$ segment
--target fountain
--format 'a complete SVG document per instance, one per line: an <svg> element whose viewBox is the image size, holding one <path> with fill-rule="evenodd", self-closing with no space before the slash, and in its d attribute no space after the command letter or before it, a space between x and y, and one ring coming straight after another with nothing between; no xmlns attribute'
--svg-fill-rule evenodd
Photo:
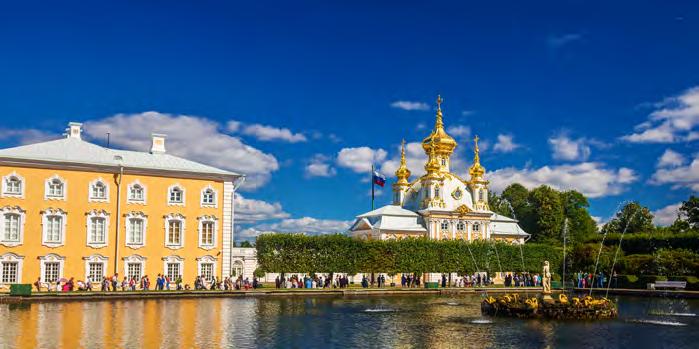
<svg viewBox="0 0 699 349"><path fill-rule="evenodd" d="M551 275L548 261L545 260L542 273L543 277L542 281L543 287L542 297L521 297L517 294L507 294L496 298L492 296L485 298L481 304L481 312L486 315L522 318L535 318L581 320L615 319L618 315L617 307L612 301L606 298L594 298L588 295L582 298L576 297L568 298L567 294L561 293L555 300L551 295Z"/></svg>

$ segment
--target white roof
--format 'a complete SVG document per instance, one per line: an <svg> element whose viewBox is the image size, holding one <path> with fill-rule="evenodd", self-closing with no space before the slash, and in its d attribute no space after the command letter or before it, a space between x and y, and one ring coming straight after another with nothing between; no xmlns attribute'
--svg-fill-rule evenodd
<svg viewBox="0 0 699 349"><path fill-rule="evenodd" d="M403 208L397 205L387 205L374 210L357 216L357 218L367 217L382 216L391 216L414 217L418 217L419 215L412 211Z"/></svg>
<svg viewBox="0 0 699 349"><path fill-rule="evenodd" d="M84 164L89 165L118 167L168 171L176 171L229 176L241 176L241 175L164 153L152 153L111 149L87 142L78 138L67 138L4 149L0 149L0 159L33 160L60 163Z"/></svg>
<svg viewBox="0 0 699 349"><path fill-rule="evenodd" d="M513 235L526 237L524 236L531 236L520 228L517 220L501 215L493 213L491 217L491 221L489 225L491 234L500 235Z"/></svg>

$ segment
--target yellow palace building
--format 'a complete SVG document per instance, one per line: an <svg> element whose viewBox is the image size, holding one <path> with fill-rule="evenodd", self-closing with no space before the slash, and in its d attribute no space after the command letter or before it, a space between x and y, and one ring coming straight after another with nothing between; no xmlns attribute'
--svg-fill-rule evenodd
<svg viewBox="0 0 699 349"><path fill-rule="evenodd" d="M158 273L168 275L173 282L179 276L190 285L198 275L208 279L230 275L233 243L234 209L233 204L234 192L243 181L244 176L167 154L165 147L165 135L153 134L150 153L110 149L82 140L82 124L70 122L66 138L0 150L0 176L2 180L0 191L0 286L16 283L33 283L39 278L44 284L66 278L99 282L105 276L119 275L119 279L148 275L153 281Z"/></svg>

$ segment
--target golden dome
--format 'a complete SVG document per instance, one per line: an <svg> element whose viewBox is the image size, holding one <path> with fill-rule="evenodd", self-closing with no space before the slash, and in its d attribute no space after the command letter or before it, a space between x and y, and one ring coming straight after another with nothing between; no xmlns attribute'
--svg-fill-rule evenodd
<svg viewBox="0 0 699 349"><path fill-rule="evenodd" d="M395 174L398 180L395 184L402 185L407 185L409 184L408 180L411 174L410 170L407 167L405 153L405 141L403 140L401 144L401 160L399 168L396 170Z"/></svg>
<svg viewBox="0 0 699 349"><path fill-rule="evenodd" d="M441 96L438 96L437 103L437 107L435 127L428 137L425 138L422 142L422 146L427 155L429 155L433 148L435 150L436 154L450 156L457 145L457 142L445 132L442 117L441 105L442 101Z"/></svg>
<svg viewBox="0 0 699 349"><path fill-rule="evenodd" d="M479 152L478 141L479 139L477 134L474 139L474 156L473 165L469 169L469 173L471 177L471 181L477 180L481 180L486 171L484 167L480 163Z"/></svg>
<svg viewBox="0 0 699 349"><path fill-rule="evenodd" d="M430 148L430 149L428 162L425 165L426 175L429 177L434 177L439 171L441 167L437 159L436 152L435 148L434 147Z"/></svg>

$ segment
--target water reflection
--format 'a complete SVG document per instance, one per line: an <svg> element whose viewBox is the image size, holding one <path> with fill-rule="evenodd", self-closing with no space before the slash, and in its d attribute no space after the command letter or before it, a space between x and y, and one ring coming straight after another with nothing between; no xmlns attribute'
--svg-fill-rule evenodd
<svg viewBox="0 0 699 349"><path fill-rule="evenodd" d="M690 329L699 326L699 319L687 317L682 319L688 326L659 328L651 322L631 322L635 319L653 318L647 312L648 300L627 298L619 300L621 319L615 321L583 322L524 321L499 318L483 318L480 313L480 298L476 296L449 297L429 296L379 297L349 298L335 297L183 299L179 300L136 300L95 302L43 303L20 306L0 304L0 318L4 320L0 330L0 348L270 348L281 347L330 348L334 347L429 348L457 347L464 348L513 347L645 347L654 346L689 347L699 341L699 336ZM672 305L675 311L699 312L698 301L691 300ZM369 309L393 311L365 311Z"/></svg>

